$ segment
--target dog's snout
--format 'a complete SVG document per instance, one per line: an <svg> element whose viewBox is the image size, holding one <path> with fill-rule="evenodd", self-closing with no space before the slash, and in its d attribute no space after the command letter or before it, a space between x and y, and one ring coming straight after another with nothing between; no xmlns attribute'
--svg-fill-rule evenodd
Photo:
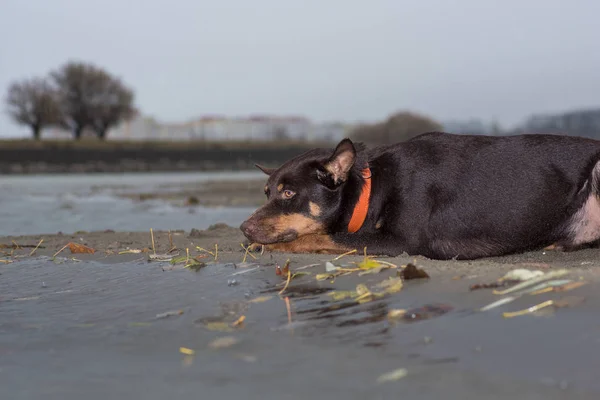
<svg viewBox="0 0 600 400"><path fill-rule="evenodd" d="M257 229L257 224L254 222L250 220L246 220L241 224L240 228L244 235L248 237L248 236L252 236L252 234L256 233Z"/></svg>

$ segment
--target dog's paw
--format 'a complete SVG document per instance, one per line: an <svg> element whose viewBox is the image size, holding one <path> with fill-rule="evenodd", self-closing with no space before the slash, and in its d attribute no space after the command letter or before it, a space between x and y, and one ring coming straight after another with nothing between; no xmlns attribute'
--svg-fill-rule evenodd
<svg viewBox="0 0 600 400"><path fill-rule="evenodd" d="M248 250L250 252L262 252L263 250L263 245L256 243L251 243L248 242L244 243L244 245Z"/></svg>

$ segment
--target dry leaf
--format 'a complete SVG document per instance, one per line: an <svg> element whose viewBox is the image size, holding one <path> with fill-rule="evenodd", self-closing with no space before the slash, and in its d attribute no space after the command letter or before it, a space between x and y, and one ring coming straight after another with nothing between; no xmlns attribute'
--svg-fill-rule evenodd
<svg viewBox="0 0 600 400"><path fill-rule="evenodd" d="M94 249L81 244L71 242L67 244L69 248L72 254L94 254L96 250Z"/></svg>
<svg viewBox="0 0 600 400"><path fill-rule="evenodd" d="M261 303L269 300L274 296L260 296L248 301L250 302L248 303Z"/></svg>
<svg viewBox="0 0 600 400"><path fill-rule="evenodd" d="M406 265L406 267L401 271L399 271L399 275L401 275L404 280L419 279L424 279L429 278L429 276L423 269L416 267L414 264L410 263Z"/></svg>

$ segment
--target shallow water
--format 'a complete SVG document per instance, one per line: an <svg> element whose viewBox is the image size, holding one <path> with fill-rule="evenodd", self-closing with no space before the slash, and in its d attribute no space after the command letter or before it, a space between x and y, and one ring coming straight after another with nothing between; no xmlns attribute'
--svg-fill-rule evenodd
<svg viewBox="0 0 600 400"><path fill-rule="evenodd" d="M330 283L317 283L312 277L293 282L286 293L291 299L292 321L289 325L285 303L278 295L273 285L282 281L269 266L232 276L253 267L235 269L233 265L210 265L196 273L186 270L163 272L159 265L132 258L121 263L94 261L56 263L48 258L11 265L0 265L0 385L3 399L207 398L214 399L392 398L431 399L524 399L597 398L600 388L597 378L600 330L594 310L598 303L544 317L527 317L504 320L498 312L476 313L458 283L408 283L402 291L381 300L363 304L332 301L323 289L331 288ZM392 324L384 317L391 308L410 308L437 301L450 305L449 312L440 317L416 322ZM209 331L207 322L224 321L230 323L243 314L246 318L244 326L231 332ZM378 376L403 367L408 375L398 381L378 383ZM212 340L231 335L239 342L222 349L209 348ZM337 284L349 288L368 279L339 278ZM157 314L182 309L184 314L157 320ZM247 303L251 299L271 293L274 297L262 303ZM196 350L194 357L181 355L180 346ZM234 278L237 285L227 285Z"/></svg>
<svg viewBox="0 0 600 400"><path fill-rule="evenodd" d="M214 180L237 180L261 177L261 172L244 172L184 173L138 173L108 174L2 176L0 180L0 235L46 234L59 232L70 233L77 231L99 231L109 229L121 231L146 231L150 229L203 229L217 222L237 226L252 212L254 208L234 208L176 207L159 200L153 201L136 202L116 196L123 193L168 191L184 183L198 183Z"/></svg>

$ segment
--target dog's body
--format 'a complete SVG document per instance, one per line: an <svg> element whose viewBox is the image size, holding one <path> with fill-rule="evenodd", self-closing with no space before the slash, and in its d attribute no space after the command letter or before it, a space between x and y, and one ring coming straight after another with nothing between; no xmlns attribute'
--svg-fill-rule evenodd
<svg viewBox="0 0 600 400"><path fill-rule="evenodd" d="M367 150L345 138L335 150L315 149L293 159L276 170L261 169L270 176L265 188L269 201L242 224L241 229L251 242L267 245L267 249L294 252L324 252L337 253L366 247L369 254L396 255L405 253L439 259L468 259L503 255L537 249L554 244L570 249L590 244L600 239L600 141L575 137L551 135L527 135L496 137L431 132L402 143ZM359 210L359 198L368 203L368 210ZM361 196L362 189L370 179L370 188Z"/></svg>

